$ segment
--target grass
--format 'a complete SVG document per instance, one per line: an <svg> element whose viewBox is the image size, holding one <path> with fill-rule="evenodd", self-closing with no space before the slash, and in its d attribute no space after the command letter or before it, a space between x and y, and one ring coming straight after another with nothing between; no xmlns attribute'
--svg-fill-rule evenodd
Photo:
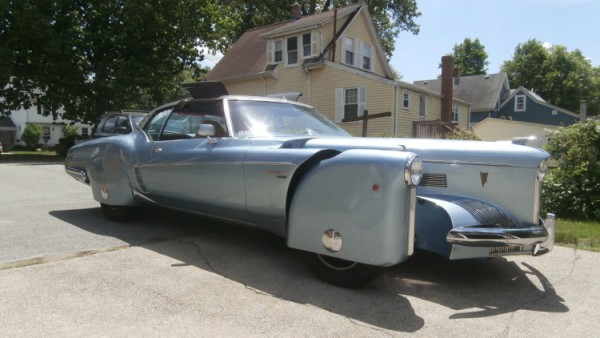
<svg viewBox="0 0 600 338"><path fill-rule="evenodd" d="M579 221L558 219L556 227L556 243L560 245L585 250L600 252L600 222L592 221Z"/></svg>
<svg viewBox="0 0 600 338"><path fill-rule="evenodd" d="M64 157L59 155L54 151L43 151L39 152L33 151L11 151L0 154L0 163L19 162L24 162L28 161L35 162L59 162L64 161Z"/></svg>

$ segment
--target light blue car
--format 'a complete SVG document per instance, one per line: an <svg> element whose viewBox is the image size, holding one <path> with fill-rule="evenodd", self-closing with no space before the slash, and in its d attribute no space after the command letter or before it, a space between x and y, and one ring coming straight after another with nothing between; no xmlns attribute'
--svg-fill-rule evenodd
<svg viewBox="0 0 600 338"><path fill-rule="evenodd" d="M149 204L190 212L263 229L285 238L289 247L305 251L310 266L319 278L336 285L354 287L370 282L380 274L383 268L403 262L417 249L427 250L452 259L480 258L518 254L539 255L551 251L554 240L554 216L550 213L545 220L540 219L540 192L549 153L530 147L489 142L386 138L360 138L352 137L307 105L284 99L210 94L208 98L187 99L162 106L151 112L131 134L87 141L70 149L65 164L66 172L78 180L91 186L94 197L108 218L119 221L130 218L138 205ZM202 96L201 86L191 93L196 97Z"/></svg>

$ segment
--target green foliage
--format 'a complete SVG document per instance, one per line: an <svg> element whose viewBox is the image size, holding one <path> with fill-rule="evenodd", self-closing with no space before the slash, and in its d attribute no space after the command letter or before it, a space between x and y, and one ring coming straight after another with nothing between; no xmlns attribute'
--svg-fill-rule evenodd
<svg viewBox="0 0 600 338"><path fill-rule="evenodd" d="M575 112L579 111L580 100L588 101L588 112L592 114L600 112L600 71L599 67L593 68L589 59L585 58L579 50L570 52L563 46L559 45L547 47L537 40L533 39L516 47L512 60L505 61L501 70L507 73L511 84L511 88L517 88L521 86L536 91L549 103Z"/></svg>
<svg viewBox="0 0 600 338"><path fill-rule="evenodd" d="M33 149L37 148L43 135L43 129L41 126L33 124L28 124L24 130L21 136L21 140L25 143L28 148L33 150Z"/></svg>
<svg viewBox="0 0 600 338"><path fill-rule="evenodd" d="M65 125L64 127L63 125L62 132L63 136L66 137L79 136L78 128L72 125Z"/></svg>
<svg viewBox="0 0 600 338"><path fill-rule="evenodd" d="M563 218L600 220L600 122L591 121L586 123L581 122L568 127L560 128L551 134L546 149L558 164L557 168L550 170L544 181L543 190L543 206L549 212L554 212Z"/></svg>
<svg viewBox="0 0 600 338"><path fill-rule="evenodd" d="M445 139L464 140L476 140L480 141L481 139L474 132L470 131L457 127L456 128L449 132L444 136Z"/></svg>
<svg viewBox="0 0 600 338"><path fill-rule="evenodd" d="M142 105L148 108L179 96L182 70L192 69L203 59L202 50L226 50L237 23L220 0L178 0L162 1L128 0L83 1L63 0L5 0L0 7L0 95L0 114L39 103L55 116L60 108L64 109L64 117L76 120L95 121L98 115L110 110L128 109Z"/></svg>
<svg viewBox="0 0 600 338"><path fill-rule="evenodd" d="M453 47L454 65L460 69L460 76L482 75L487 73L487 66L489 65L489 61L487 61L488 56L484 46L480 43L479 39L471 40L470 38L466 38L462 44L457 44Z"/></svg>

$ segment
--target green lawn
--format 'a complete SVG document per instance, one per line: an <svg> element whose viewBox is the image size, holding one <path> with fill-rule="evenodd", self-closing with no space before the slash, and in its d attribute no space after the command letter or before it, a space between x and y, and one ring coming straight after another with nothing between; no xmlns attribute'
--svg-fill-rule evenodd
<svg viewBox="0 0 600 338"><path fill-rule="evenodd" d="M578 221L558 219L556 227L556 243L563 246L573 247L578 249L594 251L600 251L600 222L588 221Z"/></svg>
<svg viewBox="0 0 600 338"><path fill-rule="evenodd" d="M0 154L0 163L32 161L37 162L49 162L64 161L64 157L59 155L54 151L43 151L39 152L33 151L11 151Z"/></svg>

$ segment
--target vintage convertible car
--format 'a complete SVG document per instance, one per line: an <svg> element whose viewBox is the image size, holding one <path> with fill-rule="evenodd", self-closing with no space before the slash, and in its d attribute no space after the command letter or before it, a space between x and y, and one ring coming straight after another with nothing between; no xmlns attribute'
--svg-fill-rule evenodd
<svg viewBox="0 0 600 338"><path fill-rule="evenodd" d="M151 112L132 133L85 142L70 149L65 164L66 172L78 180L91 186L94 197L107 217L114 220L128 219L135 207L146 203L195 213L260 228L285 238L289 247L306 251L309 264L318 277L336 285L357 286L371 281L386 267L405 261L417 247L454 259L477 258L518 254L538 255L551 251L554 240L554 217L550 213L545 221L540 218L540 187L546 170L547 152L530 147L489 142L386 138L354 138L308 106L287 99L223 95L199 87L189 91L196 97L164 105Z"/></svg>

